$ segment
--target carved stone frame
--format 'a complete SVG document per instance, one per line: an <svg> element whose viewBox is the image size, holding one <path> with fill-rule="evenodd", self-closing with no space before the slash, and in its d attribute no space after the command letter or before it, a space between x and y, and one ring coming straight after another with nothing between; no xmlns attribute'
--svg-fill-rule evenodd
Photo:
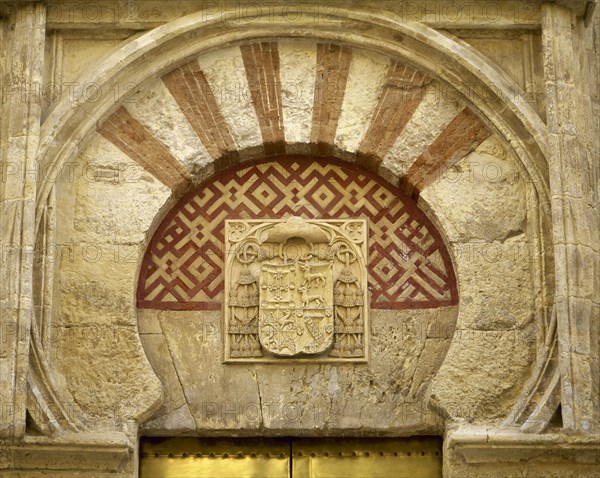
<svg viewBox="0 0 600 478"><path fill-rule="evenodd" d="M230 319L230 312L233 272L237 248L248 236L255 233L259 229L263 229L263 236L266 229L272 229L278 225L285 225L291 218L280 219L248 220L238 219L225 221L224 236L225 268L225 298L223 308L223 363L287 363L291 362L310 363L338 363L342 362L359 363L367 363L369 355L369 305L367 261L368 257L368 223L366 219L358 218L327 220L306 220L295 217L307 225L322 227L336 232L338 239L342 238L353 245L357 253L355 270L360 271L358 280L361 290L362 311L363 323L362 341L364 353L360 356L346 357L323 355L278 356L268 355L249 357L235 357L231 356ZM237 240L231 241L232 229L241 223L246 224L247 228ZM361 224L359 234L352 237L348 230L349 224Z"/></svg>

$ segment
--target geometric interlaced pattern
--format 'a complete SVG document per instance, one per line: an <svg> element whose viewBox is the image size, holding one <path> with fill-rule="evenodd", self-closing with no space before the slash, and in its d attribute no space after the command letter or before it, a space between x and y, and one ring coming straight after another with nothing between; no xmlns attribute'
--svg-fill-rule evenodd
<svg viewBox="0 0 600 478"><path fill-rule="evenodd" d="M138 306L142 308L191 310L196 309L218 309L222 307L224 288L224 220L237 218L252 219L283 218L293 215L313 219L367 218L369 230L368 281L371 308L383 309L428 308L457 304L457 292L455 276L448 252L437 230L412 199L376 175L350 163L334 162L310 158L284 158L276 161L240 165L216 175L184 196L168 214L155 233L146 251L138 284Z"/></svg>

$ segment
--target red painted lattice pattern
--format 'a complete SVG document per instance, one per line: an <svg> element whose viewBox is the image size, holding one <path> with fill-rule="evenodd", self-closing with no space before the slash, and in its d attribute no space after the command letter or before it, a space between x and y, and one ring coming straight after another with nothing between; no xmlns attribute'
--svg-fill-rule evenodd
<svg viewBox="0 0 600 478"><path fill-rule="evenodd" d="M170 309L219 309L223 301L224 284L222 271L224 263L223 232L225 219L244 218L250 219L277 218L293 215L314 219L367 218L369 223L369 286L372 308L386 309L438 307L457 303L457 292L454 274L447 250L434 226L410 198L375 175L353 165L306 158L283 159L265 163L239 166L216 176L182 198L162 222L146 251L138 286L138 306L145 308Z"/></svg>

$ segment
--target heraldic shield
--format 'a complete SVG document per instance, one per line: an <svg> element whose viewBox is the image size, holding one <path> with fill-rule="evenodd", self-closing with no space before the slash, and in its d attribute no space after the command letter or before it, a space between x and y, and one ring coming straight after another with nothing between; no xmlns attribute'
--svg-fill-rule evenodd
<svg viewBox="0 0 600 478"><path fill-rule="evenodd" d="M366 260L367 256L367 222L363 219L309 220L298 217L290 217L280 220L225 220L226 251L224 322L224 361L231 362L276 361L286 359L297 361L351 362L368 361L368 308Z"/></svg>
<svg viewBox="0 0 600 478"><path fill-rule="evenodd" d="M305 259L312 256L310 250L306 256L293 259L283 254L282 263L267 262L262 264L260 275L260 294L259 339L262 346L273 354L288 356L300 354L316 354L324 352L332 345L334 328L333 299L333 262L318 262Z"/></svg>

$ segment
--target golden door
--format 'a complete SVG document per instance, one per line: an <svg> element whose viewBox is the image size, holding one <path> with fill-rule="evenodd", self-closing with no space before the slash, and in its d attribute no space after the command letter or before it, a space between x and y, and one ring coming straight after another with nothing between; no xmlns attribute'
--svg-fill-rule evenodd
<svg viewBox="0 0 600 478"><path fill-rule="evenodd" d="M441 440L436 437L423 437L386 439L380 438L350 438L340 437L323 439L283 438L272 439L262 438L240 439L198 438L144 438L141 443L140 478L333 478L337 477L344 478L442 478Z"/></svg>

